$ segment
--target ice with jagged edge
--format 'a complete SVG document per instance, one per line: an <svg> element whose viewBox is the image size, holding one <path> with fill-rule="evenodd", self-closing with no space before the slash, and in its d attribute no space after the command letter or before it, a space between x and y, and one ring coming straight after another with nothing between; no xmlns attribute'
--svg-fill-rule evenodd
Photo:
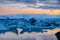
<svg viewBox="0 0 60 40"><path fill-rule="evenodd" d="M46 14L13 14L11 15L0 15L0 34L4 34L6 32L12 32L18 34L18 32L17 28L21 29L23 30L19 33L23 34L25 32L31 33L32 32L37 32L38 33L39 32L44 33L42 32L47 32L47 30L52 30L56 28L60 28L60 23L59 19L60 21L60 16L59 15L55 16Z"/></svg>

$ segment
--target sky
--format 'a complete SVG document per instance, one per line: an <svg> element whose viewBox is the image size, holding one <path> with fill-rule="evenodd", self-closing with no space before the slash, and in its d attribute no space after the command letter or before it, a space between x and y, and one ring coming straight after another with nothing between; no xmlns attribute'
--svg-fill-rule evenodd
<svg viewBox="0 0 60 40"><path fill-rule="evenodd" d="M42 13L55 15L60 14L60 0L32 0L34 1L30 0L0 0L0 14L42 14Z"/></svg>
<svg viewBox="0 0 60 40"><path fill-rule="evenodd" d="M0 15L3 14L47 14L56 15L60 14L60 0L32 0L34 1L30 0L0 0ZM58 29L50 31L49 30L48 34L52 32L54 34L58 31L60 30Z"/></svg>

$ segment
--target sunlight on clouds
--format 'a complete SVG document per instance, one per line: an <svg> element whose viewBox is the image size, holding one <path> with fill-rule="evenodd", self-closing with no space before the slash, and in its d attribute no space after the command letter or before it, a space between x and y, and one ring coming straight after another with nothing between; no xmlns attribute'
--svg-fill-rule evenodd
<svg viewBox="0 0 60 40"><path fill-rule="evenodd" d="M42 0L32 0L34 1L30 0L0 0L0 14L19 14L23 13L27 14L25 13L32 14L40 14L44 13L47 14L51 14L55 15L60 14L60 10L59 7L60 9L59 3L60 1L56 0L51 1L53 0L44 0L46 1ZM51 2L52 2L52 3L51 4ZM44 10L44 8L45 8L45 9ZM46 9L47 8L49 9ZM57 9L54 9L55 8Z"/></svg>
<svg viewBox="0 0 60 40"><path fill-rule="evenodd" d="M47 14L56 15L60 14L60 10L55 10L45 9L41 9L29 8L4 8L2 9L0 8L1 9L0 12L0 13L5 14L13 14L11 13L16 14L43 14L41 13Z"/></svg>

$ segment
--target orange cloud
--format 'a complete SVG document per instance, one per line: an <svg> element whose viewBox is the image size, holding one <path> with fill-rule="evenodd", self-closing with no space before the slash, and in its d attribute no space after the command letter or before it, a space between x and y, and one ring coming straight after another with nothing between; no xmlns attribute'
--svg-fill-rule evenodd
<svg viewBox="0 0 60 40"><path fill-rule="evenodd" d="M19 14L23 13L28 14L26 13L31 14L43 14L41 13L49 14L56 15L60 13L60 10L56 9L58 10L55 10L45 9L41 9L29 8L2 8L4 9L0 8L0 14Z"/></svg>

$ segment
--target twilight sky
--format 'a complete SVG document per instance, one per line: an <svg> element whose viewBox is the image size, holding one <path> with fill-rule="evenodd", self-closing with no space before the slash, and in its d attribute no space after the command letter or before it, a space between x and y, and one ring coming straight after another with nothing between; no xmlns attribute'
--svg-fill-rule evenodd
<svg viewBox="0 0 60 40"><path fill-rule="evenodd" d="M55 15L60 13L60 0L32 0L34 1L30 0L0 0L0 14L17 14L26 13L24 14L28 13L33 14L31 13L37 14L46 13L47 14L51 14Z"/></svg>
<svg viewBox="0 0 60 40"><path fill-rule="evenodd" d="M60 14L60 0L0 0L0 14L20 14L24 13L25 14L42 14L42 13L55 15ZM50 33L52 33L50 32L54 33L60 30L58 29L56 30L47 32Z"/></svg>

